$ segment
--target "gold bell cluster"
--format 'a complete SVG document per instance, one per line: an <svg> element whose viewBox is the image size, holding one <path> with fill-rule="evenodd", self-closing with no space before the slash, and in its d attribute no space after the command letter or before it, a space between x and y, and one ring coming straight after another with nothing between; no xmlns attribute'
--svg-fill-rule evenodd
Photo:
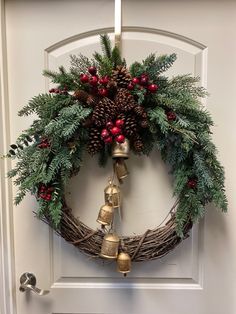
<svg viewBox="0 0 236 314"><path fill-rule="evenodd" d="M126 165L125 160L129 158L129 142L127 139L122 143L114 143L112 147L112 157L114 161L114 172L113 179L109 180L109 184L104 190L104 196L105 204L101 206L98 215L97 222L101 224L102 228L105 230L106 227L111 227L107 234L105 234L102 242L100 256L107 259L117 259L117 270L125 275L131 270L131 259L128 253L124 252L119 252L120 244L120 240L118 236L112 231L113 227L114 213L115 210L120 209L121 205L121 191L119 185L114 184L114 178L117 177L119 183L122 183L122 180L128 176L128 170Z"/></svg>
<svg viewBox="0 0 236 314"><path fill-rule="evenodd" d="M120 240L118 236L113 233L109 233L104 236L102 243L100 256L107 259L116 259L117 263L117 271L121 273L125 276L131 271L131 258L128 253L122 251L119 253Z"/></svg>

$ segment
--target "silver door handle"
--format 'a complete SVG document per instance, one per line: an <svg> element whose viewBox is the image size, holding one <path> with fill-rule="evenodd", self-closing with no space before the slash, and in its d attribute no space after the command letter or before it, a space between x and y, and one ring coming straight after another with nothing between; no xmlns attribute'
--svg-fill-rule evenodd
<svg viewBox="0 0 236 314"><path fill-rule="evenodd" d="M30 290L41 296L47 295L50 291L37 288L36 285L36 278L34 274L27 272L26 272L22 274L20 278L20 285L19 289L21 292L30 291Z"/></svg>

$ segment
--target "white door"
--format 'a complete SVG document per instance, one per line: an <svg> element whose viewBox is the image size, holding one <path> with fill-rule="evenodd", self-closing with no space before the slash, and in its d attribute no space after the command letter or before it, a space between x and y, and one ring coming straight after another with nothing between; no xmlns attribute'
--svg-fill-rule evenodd
<svg viewBox="0 0 236 314"><path fill-rule="evenodd" d="M207 102L208 109L212 114L216 125L213 138L219 150L219 157L226 169L226 186L230 211L226 216L209 206L205 221L194 227L190 238L186 240L172 253L161 260L133 265L133 270L127 279L115 272L115 265L89 259L69 244L55 235L44 223L36 219L32 213L36 208L35 200L29 195L18 208L13 206L12 195L16 190L6 182L4 173L9 165L5 162L1 163L2 178L0 187L2 193L0 215L1 231L0 236L2 253L0 257L2 286L0 308L4 314L69 314L73 313L114 314L190 314L236 314L236 255L235 251L236 229L236 215L233 211L236 206L235 186L236 178L234 159L236 151L235 138L236 126L235 122L236 50L235 32L236 26L236 2L211 0L205 1L192 0L188 1L133 1L123 1L123 54L129 62L143 58L151 52L164 53L176 52L179 59L168 74L191 73L201 76L201 83L207 87L211 95ZM113 39L114 13L114 2L110 0L68 1L10 0L1 2L2 14L2 49L1 78L6 78L5 83L1 82L1 151L14 141L21 131L29 126L33 118L24 119L17 116L17 112L33 95L48 91L49 83L41 75L43 68L55 69L61 64L68 66L68 55L81 52L90 56L95 49L99 49L99 32L108 32ZM154 227L161 222L173 203L171 181L159 156L153 154L150 159L130 157L129 164L131 174L125 185L126 194L124 203L122 225L118 232L123 234L144 232L148 228ZM87 158L79 177L73 178L68 188L68 200L76 215L90 226L96 228L97 211L102 202L104 186L112 168L100 169L92 158ZM36 274L38 287L51 290L47 296L39 296L33 293L23 293L19 291L19 277L26 271Z"/></svg>

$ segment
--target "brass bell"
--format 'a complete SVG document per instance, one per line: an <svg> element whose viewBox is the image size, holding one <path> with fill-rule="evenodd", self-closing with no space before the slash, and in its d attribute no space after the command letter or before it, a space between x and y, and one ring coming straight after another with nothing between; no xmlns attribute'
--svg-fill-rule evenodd
<svg viewBox="0 0 236 314"><path fill-rule="evenodd" d="M106 258L110 259L114 259L117 258L118 254L119 242L120 241L118 236L114 234L109 233L104 236L102 244L100 256Z"/></svg>
<svg viewBox="0 0 236 314"><path fill-rule="evenodd" d="M97 222L101 224L102 225L111 225L111 224L113 220L114 209L113 208L110 204L106 204L101 207L98 215Z"/></svg>
<svg viewBox="0 0 236 314"><path fill-rule="evenodd" d="M122 252L118 254L117 261L117 268L118 272L123 273L126 277L126 274L130 272L131 270L131 259L128 253Z"/></svg>
<svg viewBox="0 0 236 314"><path fill-rule="evenodd" d="M116 174L118 179L121 180L127 177L129 173L125 162L123 158L118 158L115 162L114 166Z"/></svg>
<svg viewBox="0 0 236 314"><path fill-rule="evenodd" d="M129 158L129 152L130 148L129 141L128 139L125 139L124 143L120 143L114 142L112 146L112 158L125 158L125 159Z"/></svg>
<svg viewBox="0 0 236 314"><path fill-rule="evenodd" d="M105 201L105 202L112 205L114 209L115 208L119 208L121 203L121 195L119 187L117 185L113 185L110 181L109 184L105 189L104 191Z"/></svg>

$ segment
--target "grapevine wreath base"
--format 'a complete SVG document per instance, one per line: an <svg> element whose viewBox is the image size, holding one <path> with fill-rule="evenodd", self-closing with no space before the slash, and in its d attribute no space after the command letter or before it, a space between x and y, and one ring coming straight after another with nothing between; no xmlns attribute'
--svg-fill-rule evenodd
<svg viewBox="0 0 236 314"><path fill-rule="evenodd" d="M151 54L141 62L135 62L128 68L117 47L112 48L108 35L101 35L102 54L95 52L91 60L82 55L71 57L71 68L67 72L64 67L59 67L59 72L45 71L45 75L51 78L55 86L47 93L36 96L19 112L19 116L37 115L31 126L20 135L9 151L8 157L17 158L16 167L9 172L9 178L17 177L14 182L19 189L15 199L16 204L20 203L28 191L35 196L39 205L37 216L48 224L63 238L90 256L117 260L118 271L125 274L130 271L132 261L146 261L163 257L175 248L181 241L187 237L192 225L204 216L206 205L211 202L224 211L228 210L224 187L224 171L216 157L216 149L211 140L211 127L213 123L209 113L201 106L200 98L207 95L205 89L197 85L199 79L188 75L181 75L169 78L162 73L170 68L176 59L176 54L158 56ZM121 207L121 182L129 175L125 161L129 156L130 151L138 155L147 155L154 150L158 150L163 160L167 163L173 178L173 189L176 202L162 225L137 236L117 236L113 224L114 212ZM97 158L100 165L105 167L109 158L113 159L113 175L104 191L104 203L98 213L97 222L102 226L94 231L76 218L66 204L65 195L65 188L70 178L79 173L82 166L85 151Z"/></svg>
<svg viewBox="0 0 236 314"><path fill-rule="evenodd" d="M176 233L176 220L175 213L172 212L169 219L164 226L161 226L154 229L149 229L142 235L120 237L120 248L121 250L128 253L133 262L149 261L163 257L173 250L181 241L187 238L193 224L189 218L183 228L183 233L181 237ZM60 228L55 231L68 242L72 244L88 256L100 258L102 242L104 237L104 231L101 229L93 230L74 216L70 208L64 208L61 218ZM53 225L48 217L41 218L53 228ZM174 206L172 208L174 211Z"/></svg>

